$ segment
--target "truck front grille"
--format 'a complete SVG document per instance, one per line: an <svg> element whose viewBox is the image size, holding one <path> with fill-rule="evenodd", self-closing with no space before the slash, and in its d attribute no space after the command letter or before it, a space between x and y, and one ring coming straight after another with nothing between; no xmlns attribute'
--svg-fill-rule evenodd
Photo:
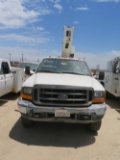
<svg viewBox="0 0 120 160"><path fill-rule="evenodd" d="M66 86L62 86L40 85L36 85L35 87L34 85L33 96L33 101L36 105L41 106L63 107L83 107L87 106L86 107L91 105L93 97L93 89L91 88L86 88Z"/></svg>

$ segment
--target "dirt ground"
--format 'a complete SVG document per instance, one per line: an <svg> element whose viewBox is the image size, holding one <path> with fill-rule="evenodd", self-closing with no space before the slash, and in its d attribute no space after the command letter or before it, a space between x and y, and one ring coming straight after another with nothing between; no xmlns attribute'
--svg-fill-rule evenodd
<svg viewBox="0 0 120 160"><path fill-rule="evenodd" d="M0 99L0 160L15 160L13 159L20 160L120 160L120 99L110 99L106 101L107 107L107 111L103 121L101 129L96 133L91 132L86 129L85 125L76 124L48 123L39 123L35 124L32 128L26 129L23 128L20 122L20 114L17 108L17 102L18 94L17 96L10 94Z"/></svg>

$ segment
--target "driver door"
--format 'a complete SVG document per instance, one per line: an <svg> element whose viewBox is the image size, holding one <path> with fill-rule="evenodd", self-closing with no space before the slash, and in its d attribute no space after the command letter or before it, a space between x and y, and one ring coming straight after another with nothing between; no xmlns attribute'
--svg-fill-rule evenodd
<svg viewBox="0 0 120 160"><path fill-rule="evenodd" d="M0 61L0 97L4 95L5 93L5 76L3 72L2 63Z"/></svg>
<svg viewBox="0 0 120 160"><path fill-rule="evenodd" d="M3 74L4 72L5 80L5 94L6 94L12 91L13 89L13 82L14 78L12 73L11 73L9 65L7 61L3 61L5 62L2 62Z"/></svg>

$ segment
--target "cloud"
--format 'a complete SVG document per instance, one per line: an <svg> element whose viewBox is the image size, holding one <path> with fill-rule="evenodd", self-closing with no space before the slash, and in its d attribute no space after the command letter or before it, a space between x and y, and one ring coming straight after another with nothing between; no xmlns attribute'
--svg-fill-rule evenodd
<svg viewBox="0 0 120 160"><path fill-rule="evenodd" d="M54 4L54 7L59 10L61 11L63 8L60 4L56 3L58 4Z"/></svg>
<svg viewBox="0 0 120 160"><path fill-rule="evenodd" d="M44 31L46 29L42 27L33 27L31 28L35 31Z"/></svg>
<svg viewBox="0 0 120 160"><path fill-rule="evenodd" d="M11 60L14 61L21 61L22 57L22 54L24 54L24 59L28 62L38 62L38 59L40 62L43 58L51 56L56 57L57 57L62 54L61 53L60 51L52 50L50 51L42 49L43 50L38 49L18 47L0 47L0 57L2 57L4 59L9 59L9 53L11 53ZM49 52L49 56L48 54Z"/></svg>
<svg viewBox="0 0 120 160"><path fill-rule="evenodd" d="M74 55L78 58L82 58L85 59L91 69L94 69L98 66L96 65L100 65L100 69L106 69L107 65L107 62L114 59L115 57L119 57L120 55L120 51L110 51L108 52L99 54L87 53L83 53L79 52L81 53L77 53Z"/></svg>
<svg viewBox="0 0 120 160"><path fill-rule="evenodd" d="M96 2L113 2L117 3L120 2L120 0L93 0Z"/></svg>
<svg viewBox="0 0 120 160"><path fill-rule="evenodd" d="M5 35L0 35L1 40L2 39L5 39L7 41L14 41L28 43L32 44L39 43L46 43L51 40L48 38L40 37L42 38L30 37L16 34L7 34Z"/></svg>
<svg viewBox="0 0 120 160"><path fill-rule="evenodd" d="M28 23L32 23L32 22L36 21L39 14L39 13L33 10L30 10L26 9L24 5L23 4L24 1L22 0L9 0L11 1L4 0L0 0L0 23L2 26L6 26L8 28L19 28L24 26Z"/></svg>
<svg viewBox="0 0 120 160"><path fill-rule="evenodd" d="M75 21L72 23L76 24L79 24L79 21Z"/></svg>
<svg viewBox="0 0 120 160"><path fill-rule="evenodd" d="M52 11L46 7L41 5L42 2L43 4L43 1L40 1L38 2L36 0L34 4L34 1L26 0L0 0L0 24L2 29L4 28L2 27L9 28L19 28L23 27L28 24L33 23L40 20L40 16L50 14L52 13ZM37 4L36 3L37 2Z"/></svg>
<svg viewBox="0 0 120 160"><path fill-rule="evenodd" d="M78 7L74 10L79 11L85 11L89 10L88 7L84 6L86 7Z"/></svg>
<svg viewBox="0 0 120 160"><path fill-rule="evenodd" d="M45 15L51 14L52 12L50 9L46 8L42 7L44 8L40 7L38 12L40 16Z"/></svg>
<svg viewBox="0 0 120 160"><path fill-rule="evenodd" d="M46 29L42 27L41 27L37 27L36 29L40 31L42 31Z"/></svg>
<svg viewBox="0 0 120 160"><path fill-rule="evenodd" d="M61 2L61 0L48 0L53 3L57 3Z"/></svg>
<svg viewBox="0 0 120 160"><path fill-rule="evenodd" d="M33 62L37 62L38 58L40 60L41 57L42 60L42 57L43 56L39 57L41 53L44 53L44 50L39 50L30 48L26 49L28 48L13 47L0 47L0 57L4 58L5 59L9 59L9 53L11 53L11 60L14 61L21 61L22 57L22 53L23 54L25 59L27 60L25 61Z"/></svg>
<svg viewBox="0 0 120 160"><path fill-rule="evenodd" d="M24 55L24 59L25 57L27 61L32 62L37 62L38 58L40 60L44 58L45 57L50 57L48 56L56 57L61 56L61 51L55 50L48 50L50 51L44 49L44 50L30 48L10 47L0 47L0 57L7 59L9 59L9 53L11 53L11 59L14 61L20 61L23 53ZM97 65L100 65L100 69L106 69L107 65L107 63L109 60L113 60L115 58L120 56L120 51L114 51L116 50L112 51L111 51L99 54L87 53L76 52L75 54L75 58L85 59L85 60L90 68L92 69L96 69Z"/></svg>
<svg viewBox="0 0 120 160"><path fill-rule="evenodd" d="M51 8L55 8L58 10L58 14L59 12L60 14L63 9L62 5L59 3L62 1L58 0L33 0L35 1L29 0L0 0L0 29L12 28L13 29L21 28L27 25L41 20L43 15L48 15L54 13L54 12ZM51 6L52 3L52 7Z"/></svg>
<svg viewBox="0 0 120 160"><path fill-rule="evenodd" d="M60 14L63 9L62 5L60 4L61 0L49 0L49 2L53 3L53 7L57 9L59 12ZM47 2L47 1L46 0L46 2Z"/></svg>

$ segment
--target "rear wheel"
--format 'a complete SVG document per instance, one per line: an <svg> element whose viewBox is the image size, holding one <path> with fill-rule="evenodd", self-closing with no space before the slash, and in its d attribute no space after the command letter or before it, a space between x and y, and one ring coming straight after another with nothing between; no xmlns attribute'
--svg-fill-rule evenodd
<svg viewBox="0 0 120 160"><path fill-rule="evenodd" d="M88 126L88 128L92 131L93 131L97 132L101 127L102 121L97 121L99 122L90 123Z"/></svg>
<svg viewBox="0 0 120 160"><path fill-rule="evenodd" d="M32 126L32 121L29 120L22 116L21 117L21 122L23 127L28 128Z"/></svg>

